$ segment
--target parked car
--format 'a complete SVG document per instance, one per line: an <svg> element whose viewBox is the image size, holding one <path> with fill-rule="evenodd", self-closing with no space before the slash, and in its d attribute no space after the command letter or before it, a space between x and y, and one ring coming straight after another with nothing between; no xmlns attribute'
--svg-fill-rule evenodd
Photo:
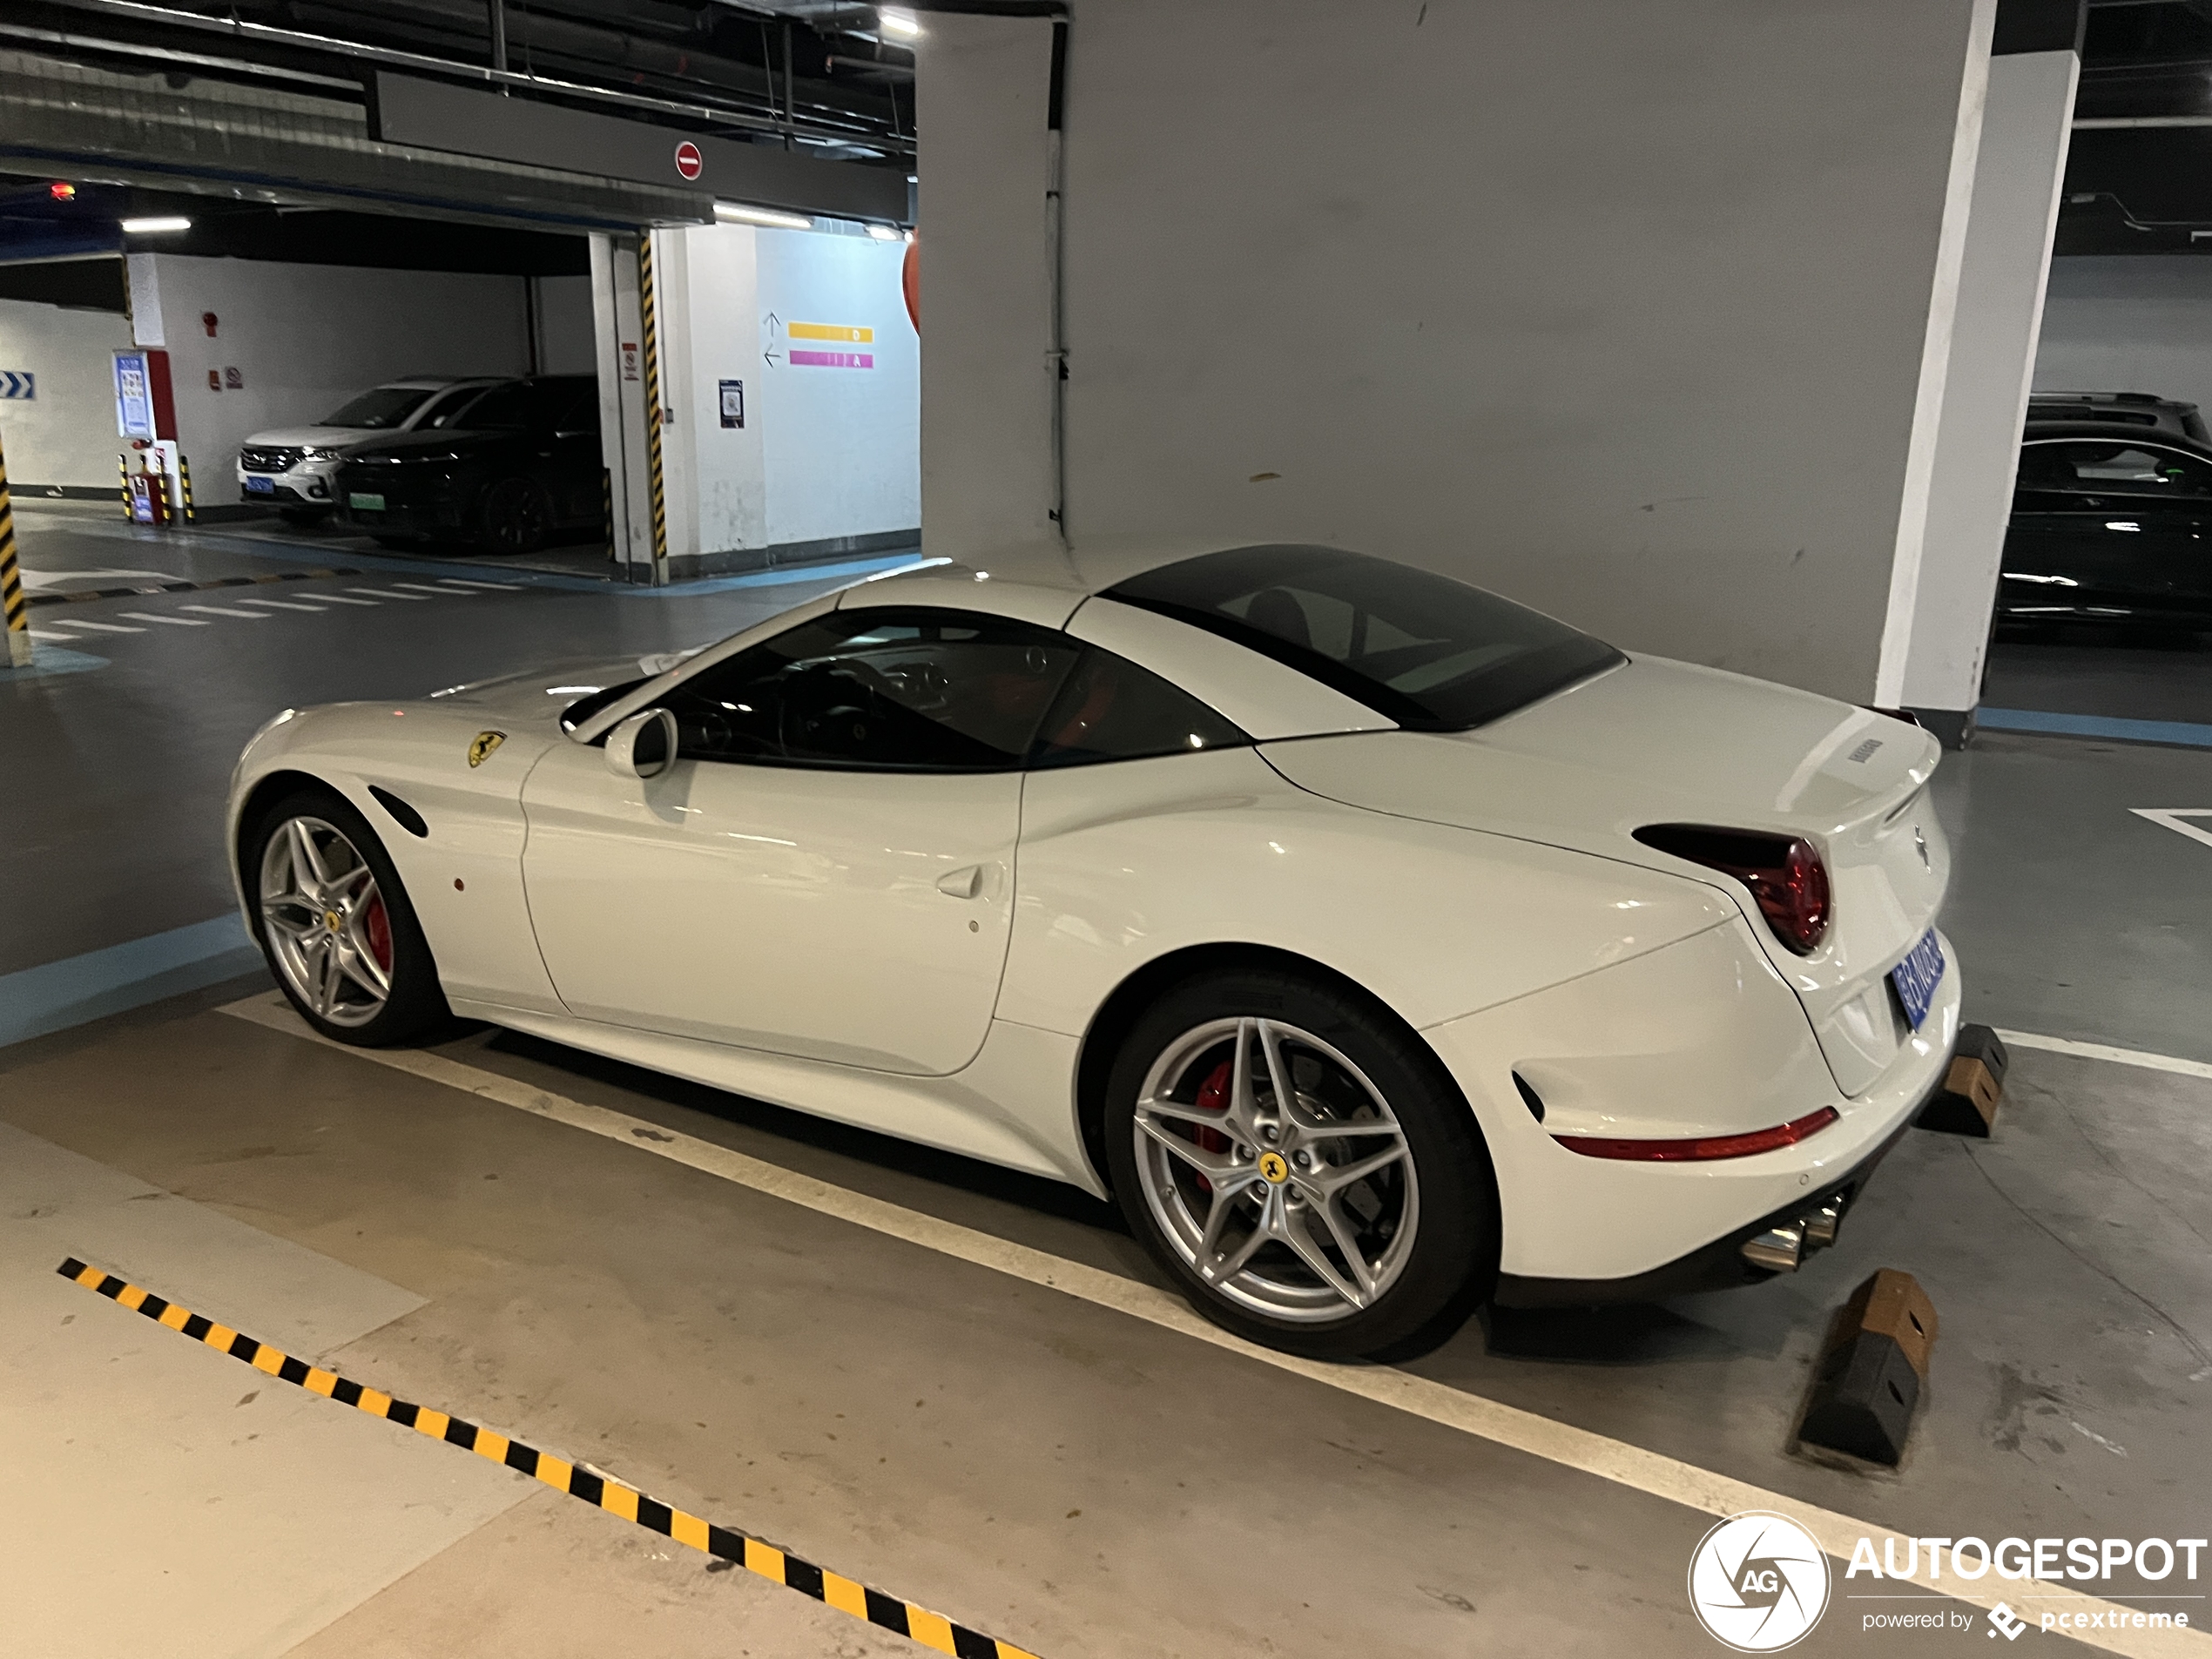
<svg viewBox="0 0 2212 1659"><path fill-rule="evenodd" d="M237 474L243 500L274 502L287 521L311 523L330 514L334 500L331 475L341 456L353 445L396 433L435 425L478 390L496 383L491 379L413 378L388 382L361 394L316 425L255 433L240 447Z"/></svg>
<svg viewBox="0 0 2212 1659"><path fill-rule="evenodd" d="M604 508L597 381L586 375L543 377L498 382L453 410L440 428L355 447L346 453L333 481L337 515L341 521L391 547L442 543L472 544L495 553L532 552L563 531L599 526Z"/></svg>
<svg viewBox="0 0 2212 1659"><path fill-rule="evenodd" d="M1999 586L1996 617L2005 624L2094 624L2188 631L2212 628L2212 447L2161 431L2121 436L2102 421L2032 425L2023 441Z"/></svg>
<svg viewBox="0 0 2212 1659"><path fill-rule="evenodd" d="M1895 718L1723 672L1621 651L1551 619L1446 578L1328 548L1275 546L919 569L848 586L641 678L638 660L279 715L252 739L233 776L226 836L245 916L287 996L317 1033L357 1045L435 1041L451 1015L476 1019L1107 1194L1198 1309L1245 1337L1314 1356L1369 1354L1438 1339L1476 1300L1587 1305L1763 1280L1828 1242L1877 1162L1941 1082L1959 1029L1960 971L1935 923L1951 866L1927 790L1937 741Z"/></svg>
<svg viewBox="0 0 2212 1659"><path fill-rule="evenodd" d="M2212 439L2196 403L2138 393L2053 392L2032 392L2027 419L2029 424L2091 421L2138 427L2206 443Z"/></svg>

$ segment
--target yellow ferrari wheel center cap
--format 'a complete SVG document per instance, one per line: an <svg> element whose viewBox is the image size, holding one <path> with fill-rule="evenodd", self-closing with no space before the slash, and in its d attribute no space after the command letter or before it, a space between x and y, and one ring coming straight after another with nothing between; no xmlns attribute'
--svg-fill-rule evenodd
<svg viewBox="0 0 2212 1659"><path fill-rule="evenodd" d="M1260 1174L1271 1184L1279 1185L1288 1179L1290 1170L1289 1162L1278 1152L1270 1150L1261 1154L1258 1165Z"/></svg>
<svg viewBox="0 0 2212 1659"><path fill-rule="evenodd" d="M333 933L340 931L342 925L342 919L336 910L326 910L323 918L327 928Z"/></svg>

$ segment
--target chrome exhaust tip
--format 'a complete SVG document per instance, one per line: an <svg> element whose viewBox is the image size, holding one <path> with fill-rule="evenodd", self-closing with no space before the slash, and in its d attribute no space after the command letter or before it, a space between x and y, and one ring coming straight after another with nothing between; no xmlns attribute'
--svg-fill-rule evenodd
<svg viewBox="0 0 2212 1659"><path fill-rule="evenodd" d="M1741 1246L1741 1256L1749 1265L1772 1272L1793 1272L1799 1267L1804 1251L1804 1234L1800 1226L1773 1228L1746 1240Z"/></svg>
<svg viewBox="0 0 2212 1659"><path fill-rule="evenodd" d="M1836 1241L1843 1212L1843 1200L1838 1199L1830 1202L1802 1221L1805 1246L1808 1251L1831 1246Z"/></svg>

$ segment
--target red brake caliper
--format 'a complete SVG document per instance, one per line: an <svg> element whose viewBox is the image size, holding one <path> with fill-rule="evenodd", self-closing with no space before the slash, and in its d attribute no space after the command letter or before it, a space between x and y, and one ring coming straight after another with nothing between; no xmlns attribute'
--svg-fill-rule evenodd
<svg viewBox="0 0 2212 1659"><path fill-rule="evenodd" d="M388 974L392 969L393 954L390 925L384 902L380 894L372 897L364 918L365 931L371 952L381 968Z"/></svg>
<svg viewBox="0 0 2212 1659"><path fill-rule="evenodd" d="M1224 1060L1217 1066L1199 1089L1196 1103L1201 1110L1224 1111L1227 1107L1232 1076L1232 1062ZM1200 1125L1195 1131L1196 1140L1202 1150L1220 1154L1230 1150L1232 1143L1230 1137L1221 1130ZM1210 1181L1202 1175L1197 1177L1201 1189L1210 1194L1213 1190Z"/></svg>

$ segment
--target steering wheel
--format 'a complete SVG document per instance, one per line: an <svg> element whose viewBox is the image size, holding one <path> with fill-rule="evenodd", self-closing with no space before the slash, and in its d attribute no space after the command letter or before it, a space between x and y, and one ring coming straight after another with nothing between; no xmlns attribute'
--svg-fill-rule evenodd
<svg viewBox="0 0 2212 1659"><path fill-rule="evenodd" d="M885 705L891 689L879 671L862 662L849 659L806 667L786 680L779 700L778 741L787 757L795 751L857 755L887 731Z"/></svg>

